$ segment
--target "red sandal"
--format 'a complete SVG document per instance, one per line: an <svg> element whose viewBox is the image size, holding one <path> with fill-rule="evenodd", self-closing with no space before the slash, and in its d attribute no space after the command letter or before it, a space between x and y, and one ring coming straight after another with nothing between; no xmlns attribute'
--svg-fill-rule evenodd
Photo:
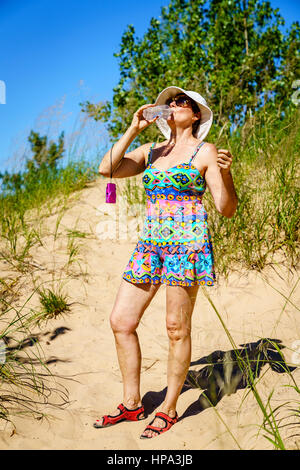
<svg viewBox="0 0 300 470"><path fill-rule="evenodd" d="M92 425L96 428L101 428L108 427L123 421L137 421L145 419L145 416L141 417L142 414L145 413L143 405L137 408L132 410L127 408L122 404L121 404L117 407L120 411L120 414L116 416L105 415L103 416L103 420L101 425L99 424L100 420L96 420L96 422Z"/></svg>
<svg viewBox="0 0 300 470"><path fill-rule="evenodd" d="M147 430L149 430L153 431L158 434L158 435L163 433L170 429L178 420L178 416L177 411L174 418L172 418L166 414L162 412L157 412L159 413L156 413L155 417L149 424L145 429L143 433ZM152 426L152 424L155 420L157 417L163 420L166 424L163 428ZM142 439L148 439L152 437L157 437L155 436L145 436L143 434L139 437Z"/></svg>

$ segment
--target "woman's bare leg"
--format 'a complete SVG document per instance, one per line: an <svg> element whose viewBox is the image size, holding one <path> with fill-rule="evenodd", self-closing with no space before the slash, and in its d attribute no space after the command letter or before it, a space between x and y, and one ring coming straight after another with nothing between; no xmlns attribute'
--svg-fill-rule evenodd
<svg viewBox="0 0 300 470"><path fill-rule="evenodd" d="M140 388L141 352L138 337L136 330L144 312L149 305L151 301L161 284L152 284L148 283L134 284L122 279L110 317L110 322L114 335L118 359L123 381L123 403L127 408L132 409L136 408L141 405ZM118 415L121 410L117 410L109 414L113 416Z"/></svg>
<svg viewBox="0 0 300 470"><path fill-rule="evenodd" d="M168 385L167 391L164 402L162 404L160 410L171 417L175 417L177 401L181 391L190 365L191 357L191 320L194 307L199 286L188 287L182 286L167 286L166 293L166 305L167 309L166 324L169 340L169 349L167 377ZM156 418L152 426L164 427L165 423L162 419ZM148 430L143 433L143 435L156 436L155 432Z"/></svg>

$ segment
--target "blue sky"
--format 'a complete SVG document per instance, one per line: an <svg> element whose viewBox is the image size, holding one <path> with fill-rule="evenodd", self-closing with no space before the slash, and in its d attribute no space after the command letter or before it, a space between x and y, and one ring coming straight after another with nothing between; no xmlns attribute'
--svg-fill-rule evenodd
<svg viewBox="0 0 300 470"><path fill-rule="evenodd" d="M100 152L109 141L102 123L81 122L79 102L88 99L93 102L112 99L112 89L119 80L118 61L112 54L118 51L122 35L128 24L134 24L138 37L144 34L152 17L159 17L162 6L168 5L169 0L115 0L111 2L104 0L8 0L0 0L0 39L1 43L0 64L0 80L4 81L6 86L6 104L0 104L0 171L18 169L30 147L26 141L31 129L38 131L43 135L47 133L50 138L56 138L61 130L65 130L68 135L69 148L96 149ZM271 0L272 7L279 8L287 27L294 21L300 18L300 0ZM83 125L86 130L86 141L76 140Z"/></svg>

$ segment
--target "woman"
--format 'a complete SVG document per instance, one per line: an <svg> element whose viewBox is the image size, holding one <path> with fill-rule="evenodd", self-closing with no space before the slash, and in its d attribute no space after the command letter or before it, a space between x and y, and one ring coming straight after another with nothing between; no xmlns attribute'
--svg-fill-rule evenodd
<svg viewBox="0 0 300 470"><path fill-rule="evenodd" d="M217 210L226 217L233 217L237 206L237 198L230 170L232 158L228 150L217 151L215 145L203 141L212 124L212 112L200 94L174 86L164 89L159 95L155 104L144 105L135 113L130 127L114 146L113 151L112 169L116 178L130 177L144 172L143 181L147 196L147 213L144 230L126 267L110 318L110 323L114 334L119 364L123 380L123 403L110 415L105 415L94 423L94 427L107 427L124 420L135 421L146 418L141 401L140 388L141 353L136 331L143 314L162 283L166 284L166 326L169 339L169 349L167 379L168 384L166 396L159 411L140 437L152 438L168 430L178 419L176 405L191 361L191 318L199 285L213 285L215 278L212 247L207 221L207 215L201 200L207 184L211 193ZM164 142L157 144L147 143L124 155L128 147L139 133L155 121L166 138ZM172 110L170 118L148 121L143 118L143 109L160 104L168 104ZM110 176L110 152L106 153L99 167L100 175Z"/></svg>

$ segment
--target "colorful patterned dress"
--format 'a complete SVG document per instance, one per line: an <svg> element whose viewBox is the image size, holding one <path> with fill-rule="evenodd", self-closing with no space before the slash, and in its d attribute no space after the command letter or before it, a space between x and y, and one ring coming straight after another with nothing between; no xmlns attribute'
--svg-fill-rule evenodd
<svg viewBox="0 0 300 470"><path fill-rule="evenodd" d="M215 279L213 252L210 233L207 223L207 213L201 201L206 188L206 182L196 167L191 162L204 142L198 145L189 162L171 167L167 170L160 170L153 167L151 161L154 142L149 150L148 163L143 175L143 183L145 188L147 200L147 208L143 231L122 276L126 280L132 283L146 283L188 286L201 285L213 286Z"/></svg>

